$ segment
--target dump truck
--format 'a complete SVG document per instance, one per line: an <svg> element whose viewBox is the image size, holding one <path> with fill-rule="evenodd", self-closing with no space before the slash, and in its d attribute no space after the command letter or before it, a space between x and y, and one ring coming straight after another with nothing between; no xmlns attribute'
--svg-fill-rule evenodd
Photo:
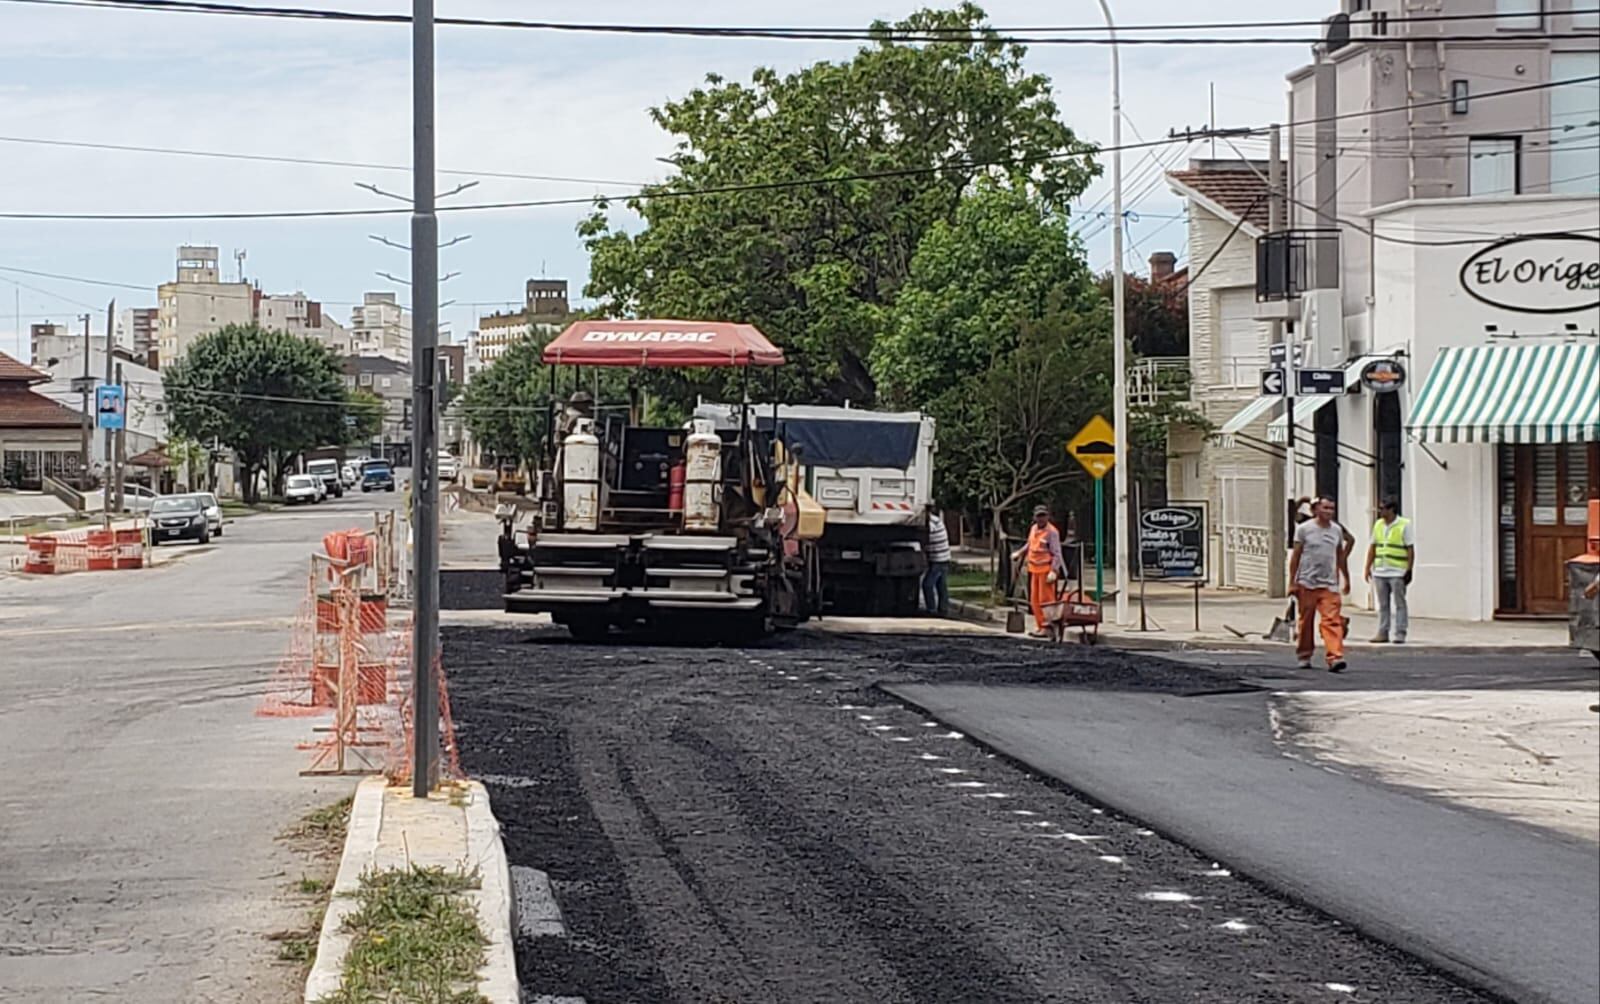
<svg viewBox="0 0 1600 1004"><path fill-rule="evenodd" d="M800 468L802 489L822 508L826 524L817 545L821 574L821 610L833 614L906 615L917 613L920 581L927 569L925 549L936 444L934 419L919 412L889 413L846 407L762 404L751 409L756 430L777 438ZM695 417L713 420L719 429L736 426L741 406L703 403L696 408Z"/></svg>
<svg viewBox="0 0 1600 1004"><path fill-rule="evenodd" d="M580 640L596 640L616 630L667 630L674 638L747 639L798 625L818 610L820 570L816 542L825 524L822 510L803 488L800 470L777 439L749 419L721 428L706 418L668 426L646 424L639 401L598 402L584 388L584 370L590 367L735 367L749 382L751 368L781 366L784 355L752 325L687 321L585 320L568 327L542 350L550 372L548 434L528 507L505 507L499 546L507 612L546 613ZM561 377L571 370L571 394L562 394Z"/></svg>

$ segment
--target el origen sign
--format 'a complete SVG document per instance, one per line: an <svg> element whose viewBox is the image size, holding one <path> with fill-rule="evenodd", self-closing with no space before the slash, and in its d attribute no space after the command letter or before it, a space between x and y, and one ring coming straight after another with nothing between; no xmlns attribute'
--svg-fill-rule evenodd
<svg viewBox="0 0 1600 1004"><path fill-rule="evenodd" d="M1460 284L1469 295L1491 306L1522 313L1551 314L1575 312L1593 308L1600 295L1600 237L1571 233L1549 233L1513 237L1482 248L1465 261L1460 272Z"/></svg>

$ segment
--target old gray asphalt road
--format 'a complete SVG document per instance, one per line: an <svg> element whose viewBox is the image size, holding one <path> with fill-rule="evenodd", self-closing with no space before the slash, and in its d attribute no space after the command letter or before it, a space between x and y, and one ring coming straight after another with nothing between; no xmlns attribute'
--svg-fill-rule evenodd
<svg viewBox="0 0 1600 1004"><path fill-rule="evenodd" d="M1088 699L1110 688L1137 694L1180 694L1216 687L1218 676L1141 655L1021 644L1005 638L860 636L804 631L751 648L572 643L560 628L446 628L445 661L464 766L487 783L513 865L547 871L568 929L566 937L540 935L518 942L519 970L527 995L583 996L593 1004L738 1002L916 1004L1195 1002L1202 1004L1363 1001L1482 1002L1483 997L1396 951L1241 881L1213 862L1012 766L874 689L879 681L1042 683Z"/></svg>
<svg viewBox="0 0 1600 1004"><path fill-rule="evenodd" d="M892 685L891 692L990 746L1253 877L1516 1000L1590 1004L1600 998L1595 946L1600 943L1600 860L1593 845L1284 756L1273 742L1264 692L1182 700L1155 694L1068 693L1058 688ZM1594 671L1573 654L1398 656L1387 655L1342 678L1317 673L1311 682L1323 689L1405 687L1552 687L1593 686ZM1191 660L1263 672L1259 656L1193 654ZM1304 678L1271 681L1302 687ZM1580 689L1573 699L1593 699Z"/></svg>
<svg viewBox="0 0 1600 1004"><path fill-rule="evenodd" d="M359 497L239 519L213 545L164 544L163 553L184 555L169 566L136 572L83 573L46 579L0 576L0 756L8 779L0 799L0 1002L282 1003L293 996L297 968L276 963L267 932L304 925L302 910L281 897L303 863L274 838L305 811L343 796L348 780L316 782L298 777L308 722L254 718L255 696L282 654L304 587L307 556L328 530L362 523L373 505L392 502Z"/></svg>

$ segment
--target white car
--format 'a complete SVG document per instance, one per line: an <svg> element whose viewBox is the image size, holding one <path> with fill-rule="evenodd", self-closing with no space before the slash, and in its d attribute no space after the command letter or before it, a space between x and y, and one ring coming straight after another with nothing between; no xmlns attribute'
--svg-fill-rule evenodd
<svg viewBox="0 0 1600 1004"><path fill-rule="evenodd" d="M159 497L157 493L144 486L131 483L124 483L122 494L122 505L123 511L133 513L143 512L148 513L155 498Z"/></svg>
<svg viewBox="0 0 1600 1004"><path fill-rule="evenodd" d="M286 479L284 491L285 503L289 505L300 504L314 504L321 500L324 490L320 479L307 474L293 474Z"/></svg>
<svg viewBox="0 0 1600 1004"><path fill-rule="evenodd" d="M444 482L455 483L460 475L460 463L450 452L441 450L437 455L437 471L439 479Z"/></svg>
<svg viewBox="0 0 1600 1004"><path fill-rule="evenodd" d="M343 464L340 473L341 482L346 490L356 486L359 480L359 476L357 468L354 464L348 462Z"/></svg>

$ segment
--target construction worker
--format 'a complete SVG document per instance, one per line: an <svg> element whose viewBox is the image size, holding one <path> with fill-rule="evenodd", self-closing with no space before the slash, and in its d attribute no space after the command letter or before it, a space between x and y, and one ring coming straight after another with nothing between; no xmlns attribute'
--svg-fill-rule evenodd
<svg viewBox="0 0 1600 1004"><path fill-rule="evenodd" d="M1379 615L1379 624L1376 636L1371 639L1373 643L1404 644L1408 628L1407 589L1412 580L1415 560L1414 531L1410 520L1398 515L1398 502L1393 498L1384 498L1380 505L1380 517L1374 524L1365 563L1365 579L1372 584ZM1393 612L1391 633L1391 604Z"/></svg>
<svg viewBox="0 0 1600 1004"><path fill-rule="evenodd" d="M1029 583L1029 599L1036 626L1030 637L1041 638L1047 635L1044 605L1057 600L1057 584L1065 575L1060 532L1051 522L1048 508L1042 505L1035 507L1026 545L1011 555L1013 562L1025 560Z"/></svg>
<svg viewBox="0 0 1600 1004"><path fill-rule="evenodd" d="M1341 593L1347 595L1350 589L1347 561L1349 549L1344 528L1334 520L1335 506L1329 498L1319 498L1314 504L1314 517L1295 528L1290 574L1298 611L1297 659L1299 668L1310 669L1315 640L1313 628L1319 628L1324 643L1327 666L1330 672L1342 672L1346 667L1343 648L1344 624L1341 607Z"/></svg>

